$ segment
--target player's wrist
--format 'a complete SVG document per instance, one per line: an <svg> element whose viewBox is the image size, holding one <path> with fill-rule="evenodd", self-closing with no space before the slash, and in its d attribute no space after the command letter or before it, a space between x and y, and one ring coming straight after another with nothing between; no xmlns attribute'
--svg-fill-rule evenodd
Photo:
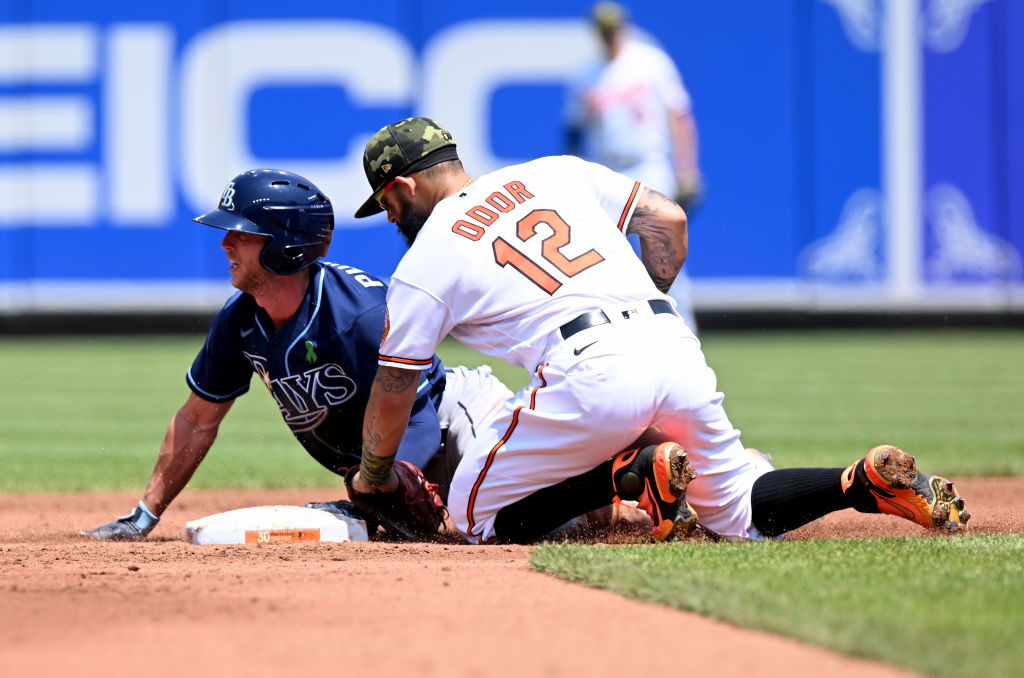
<svg viewBox="0 0 1024 678"><path fill-rule="evenodd" d="M119 528L115 527L113 532L118 532L117 537L131 539L144 537L155 528L160 519L146 505L141 499L131 513L119 517L111 526L122 526Z"/></svg>
<svg viewBox="0 0 1024 678"><path fill-rule="evenodd" d="M361 492L365 491L370 492L376 490L387 491L389 485L392 490L397 486L396 477L393 471L394 456L384 457L377 456L364 447L362 451L361 460L358 472L354 478L353 485L356 490Z"/></svg>
<svg viewBox="0 0 1024 678"><path fill-rule="evenodd" d="M399 485L399 481L396 473L392 470L385 481L380 484L369 484L362 478L361 473L357 471L353 476L351 482L352 488L356 493L363 494L369 494L377 492L387 494L395 491Z"/></svg>
<svg viewBox="0 0 1024 678"><path fill-rule="evenodd" d="M155 515L146 505L141 499L130 514L121 517L119 520L124 520L130 523L137 528L140 533L144 535L151 531L157 524L160 520L159 516Z"/></svg>

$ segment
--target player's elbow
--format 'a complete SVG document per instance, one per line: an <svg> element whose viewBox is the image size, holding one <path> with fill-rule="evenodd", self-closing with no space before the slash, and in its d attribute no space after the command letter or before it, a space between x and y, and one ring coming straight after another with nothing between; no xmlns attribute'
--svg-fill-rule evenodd
<svg viewBox="0 0 1024 678"><path fill-rule="evenodd" d="M679 266L681 267L685 261L688 250L688 221L687 216L683 208L677 204L673 203L669 211L669 217L671 225L671 232L675 235L677 242L676 249L679 255Z"/></svg>
<svg viewBox="0 0 1024 678"><path fill-rule="evenodd" d="M679 205L673 202L673 213L671 217L676 225L676 230L686 236L688 225L688 219L684 209Z"/></svg>

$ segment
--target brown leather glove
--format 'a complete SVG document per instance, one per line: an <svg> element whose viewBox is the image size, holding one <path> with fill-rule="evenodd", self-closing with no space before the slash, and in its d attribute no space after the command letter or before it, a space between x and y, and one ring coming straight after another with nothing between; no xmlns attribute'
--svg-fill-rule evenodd
<svg viewBox="0 0 1024 678"><path fill-rule="evenodd" d="M427 481L420 470L408 462L396 461L393 468L400 483L395 491L386 493L376 490L370 493L359 493L353 488L352 480L359 467L350 468L345 480L350 501L358 510L383 527L388 535L397 539L415 541L430 539L436 536L447 514L436 484Z"/></svg>

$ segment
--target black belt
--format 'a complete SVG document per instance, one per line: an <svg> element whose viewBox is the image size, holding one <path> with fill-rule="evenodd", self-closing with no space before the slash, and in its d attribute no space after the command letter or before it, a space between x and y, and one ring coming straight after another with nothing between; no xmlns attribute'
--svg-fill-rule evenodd
<svg viewBox="0 0 1024 678"><path fill-rule="evenodd" d="M563 340L567 339L581 331L611 322L604 311L599 310L583 313L560 327L559 331ZM654 314L675 314L669 302L662 299L650 300L646 302ZM627 310L622 312L623 318L628 319L632 317L632 311Z"/></svg>

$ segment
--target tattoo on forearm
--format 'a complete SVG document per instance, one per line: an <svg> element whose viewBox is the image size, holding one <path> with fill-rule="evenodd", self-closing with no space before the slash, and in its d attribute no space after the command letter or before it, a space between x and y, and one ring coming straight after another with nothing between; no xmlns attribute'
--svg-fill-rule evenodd
<svg viewBox="0 0 1024 678"><path fill-rule="evenodd" d="M394 452L384 451L389 456L378 456L377 453L383 445L386 449L385 434L390 428L377 417L381 413L373 407L375 396L371 396L371 401L363 428L363 443L359 475L363 481L375 486L384 484L388 480L394 461ZM422 373L416 370L404 369L385 366L380 366L374 379L374 389L384 393L400 395L399 400L404 400L407 393L409 397L414 397Z"/></svg>
<svg viewBox="0 0 1024 678"><path fill-rule="evenodd" d="M636 219L649 219L657 215L662 208L667 204L674 204L674 202L667 196L651 188L646 188L642 194L632 215L631 226Z"/></svg>
<svg viewBox="0 0 1024 678"><path fill-rule="evenodd" d="M364 445L362 450L361 461L359 469L359 474L362 480L368 484L374 486L379 486L384 484L388 480L394 461L394 457L379 457L374 454Z"/></svg>
<svg viewBox="0 0 1024 678"><path fill-rule="evenodd" d="M404 391L410 388L415 388L418 384L421 372L417 370L403 369L386 366L380 366L375 377L375 383L379 385L383 391L391 393Z"/></svg>
<svg viewBox="0 0 1024 678"><path fill-rule="evenodd" d="M363 430L363 449L372 453L375 453L381 441L381 435L375 432L377 421L375 417L365 422Z"/></svg>
<svg viewBox="0 0 1024 678"><path fill-rule="evenodd" d="M629 231L640 236L642 261L657 288L664 292L670 287L680 268L680 263L685 257L685 229L681 237L678 231L678 224L675 219L665 217L677 212L678 208L667 196L648 188L643 193L634 211L629 224Z"/></svg>

